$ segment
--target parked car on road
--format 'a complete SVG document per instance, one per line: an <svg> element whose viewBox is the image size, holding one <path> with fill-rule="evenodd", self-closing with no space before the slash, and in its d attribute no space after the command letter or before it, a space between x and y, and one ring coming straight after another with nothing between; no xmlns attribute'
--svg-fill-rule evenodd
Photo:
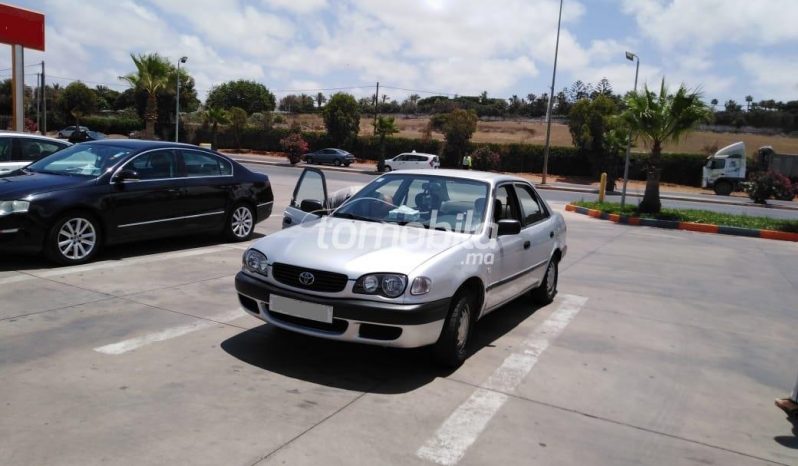
<svg viewBox="0 0 798 466"><path fill-rule="evenodd" d="M76 126L67 126L57 132L57 137L63 139L69 138L76 129ZM90 131L88 127L82 126L78 127L82 131Z"/></svg>
<svg viewBox="0 0 798 466"><path fill-rule="evenodd" d="M440 167L439 156L432 154L412 152L413 153L404 153L385 161L385 170L388 171L410 169L436 169Z"/></svg>
<svg viewBox="0 0 798 466"><path fill-rule="evenodd" d="M68 138L69 143L78 143L90 141L95 141L105 139L108 137L103 133L92 131L87 131L82 130L78 131L74 131Z"/></svg>
<svg viewBox="0 0 798 466"><path fill-rule="evenodd" d="M267 175L253 172L221 154L186 144L133 140L105 140L78 144L55 153L0 179L0 251L43 252L51 259L61 264L80 264L93 260L103 246L137 240L204 232L224 234L231 242L251 239L256 223L267 219L272 210L273 194Z"/></svg>
<svg viewBox="0 0 798 466"><path fill-rule="evenodd" d="M71 145L70 143L56 139L38 135L14 132L0 132L0 176L21 168L43 157L58 151Z"/></svg>
<svg viewBox="0 0 798 466"><path fill-rule="evenodd" d="M550 303L557 293L558 264L567 252L565 219L558 213L552 211L527 180L499 174L453 170L414 170L386 174L377 178L328 215L308 216L300 226L285 229L257 241L244 253L242 270L235 278L240 302L249 314L284 329L322 338L405 348L433 345L435 358L444 365L457 366L465 360L476 321L512 300L528 293L535 302ZM329 204L324 174L317 170L315 176L301 176L291 208L321 214Z"/></svg>
<svg viewBox="0 0 798 466"><path fill-rule="evenodd" d="M355 157L350 153L341 149L331 148L327 148L312 152L304 155L303 158L307 164L332 164L338 166L348 166L355 162Z"/></svg>

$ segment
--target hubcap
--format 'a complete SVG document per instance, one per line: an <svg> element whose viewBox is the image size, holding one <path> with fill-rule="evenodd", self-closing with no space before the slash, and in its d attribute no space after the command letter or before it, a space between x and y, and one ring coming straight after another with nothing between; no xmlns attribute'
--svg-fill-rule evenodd
<svg viewBox="0 0 798 466"><path fill-rule="evenodd" d="M81 260L87 257L94 251L96 244L96 232L94 226L87 220L83 218L73 218L64 223L58 233L57 238L57 245L60 252L63 256L71 260Z"/></svg>
<svg viewBox="0 0 798 466"><path fill-rule="evenodd" d="M241 238L248 236L251 231L253 224L253 217L249 208L243 206L236 209L233 214L231 227L233 232L236 237Z"/></svg>
<svg viewBox="0 0 798 466"><path fill-rule="evenodd" d="M546 281L546 290L548 295L552 296L555 291L556 285L556 265L552 260L548 267Z"/></svg>
<svg viewBox="0 0 798 466"><path fill-rule="evenodd" d="M458 305L460 317L457 333L457 347L462 350L465 346L467 341L470 324L470 307L468 303L463 301Z"/></svg>

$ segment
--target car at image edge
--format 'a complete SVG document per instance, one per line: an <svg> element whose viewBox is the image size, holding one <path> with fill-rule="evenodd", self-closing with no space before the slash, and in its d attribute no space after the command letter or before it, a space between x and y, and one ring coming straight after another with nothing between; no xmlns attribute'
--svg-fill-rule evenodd
<svg viewBox="0 0 798 466"><path fill-rule="evenodd" d="M230 241L242 241L251 238L255 224L269 217L273 203L271 184L265 174L253 172L223 155L191 145L164 142L132 140L103 140L74 145L0 178L0 252L44 252L49 259L61 264L72 265L92 261L104 245L204 232L222 234Z"/></svg>
<svg viewBox="0 0 798 466"><path fill-rule="evenodd" d="M557 293L558 263L567 253L565 220L559 213L553 212L527 180L506 175L454 170L420 170L396 172L380 176L327 216L326 182L320 170L307 177L308 168L300 180L285 216L297 217L296 211L308 212L305 222L256 241L244 254L242 269L235 278L236 287L242 307L252 315L278 327L316 337L385 346L410 348L431 345L437 362L456 367L467 358L467 348L476 320L528 292L537 303L550 303ZM409 244L383 244L381 238L404 234ZM352 243L350 247L334 247L336 239ZM465 227L464 219L471 217L473 226Z"/></svg>
<svg viewBox="0 0 798 466"><path fill-rule="evenodd" d="M58 151L71 145L71 143L48 137L34 134L5 131L0 132L0 176L23 167L44 157Z"/></svg>

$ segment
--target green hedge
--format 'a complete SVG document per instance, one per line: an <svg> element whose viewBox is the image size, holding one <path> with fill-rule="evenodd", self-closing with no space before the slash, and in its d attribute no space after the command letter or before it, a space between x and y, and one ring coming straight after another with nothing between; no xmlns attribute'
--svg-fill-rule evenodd
<svg viewBox="0 0 798 466"><path fill-rule="evenodd" d="M470 143L469 152L486 145L501 155L501 170L507 172L542 172L544 153L544 146L525 144L482 144ZM667 153L662 155L662 175L660 181L700 187L702 168L705 163L705 156L698 154ZM550 151L548 170L551 175L570 176L591 176L590 161L573 147L552 147ZM256 128L246 128L242 135L242 148L264 151L282 151L279 141L290 132L286 129L275 129L267 131ZM387 137L386 142L386 157L390 158L400 153L413 151L439 154L443 153L443 142L436 140L428 140L393 137ZM379 158L379 139L369 135L359 137L348 146L342 147L362 159L375 160ZM645 180L647 155L633 153L630 160L630 179ZM302 134L312 151L333 146L326 133L307 132ZM232 133L223 129L218 135L219 146L223 148L235 148L235 143ZM211 131L205 128L198 128L193 143L211 142ZM620 158L618 172L619 176L623 173L622 160ZM449 161L442 160L443 166L447 165Z"/></svg>
<svg viewBox="0 0 798 466"><path fill-rule="evenodd" d="M132 116L115 115L113 116L88 116L81 119L81 125L86 126L92 130L107 134L118 134L127 135L131 132L144 129L144 122L139 118Z"/></svg>

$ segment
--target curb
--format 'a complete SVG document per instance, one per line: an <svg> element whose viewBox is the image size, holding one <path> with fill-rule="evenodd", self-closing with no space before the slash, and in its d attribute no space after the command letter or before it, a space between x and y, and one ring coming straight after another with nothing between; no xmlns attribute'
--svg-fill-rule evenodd
<svg viewBox="0 0 798 466"><path fill-rule="evenodd" d="M608 220L620 224L639 226L646 226L658 228L683 230L696 232L729 235L785 241L798 242L798 233L794 233L760 229L753 229L686 222L653 219L606 213L601 211L577 206L573 204L567 204L564 210L603 220Z"/></svg>

